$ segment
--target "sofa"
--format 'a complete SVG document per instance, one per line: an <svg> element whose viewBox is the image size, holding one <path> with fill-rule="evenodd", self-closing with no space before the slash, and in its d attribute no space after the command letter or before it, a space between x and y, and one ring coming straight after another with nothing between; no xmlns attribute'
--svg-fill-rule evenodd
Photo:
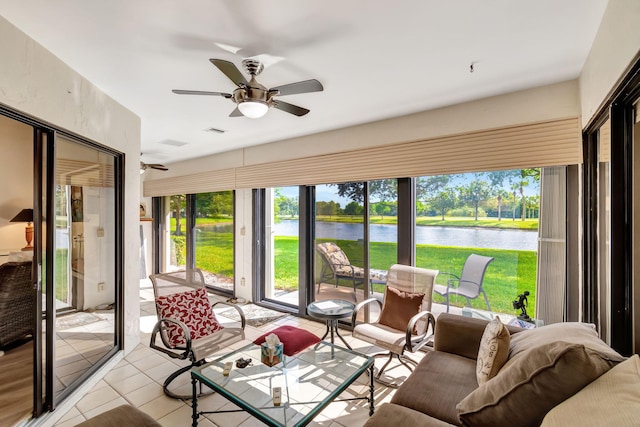
<svg viewBox="0 0 640 427"><path fill-rule="evenodd" d="M561 323L528 330L502 325L497 319L492 324L499 323L501 338L500 345L488 338L489 322L485 320L446 314L439 315L436 324L433 350L427 352L414 371L398 389L389 403L380 405L366 423L367 427L395 425L438 426L520 426L615 425L637 425L640 415L640 359L636 356L626 359L605 344L599 337L593 325L581 323ZM503 360L494 359L493 367L486 364L487 344L492 355L504 354ZM491 377L482 376L487 365L493 373Z"/></svg>

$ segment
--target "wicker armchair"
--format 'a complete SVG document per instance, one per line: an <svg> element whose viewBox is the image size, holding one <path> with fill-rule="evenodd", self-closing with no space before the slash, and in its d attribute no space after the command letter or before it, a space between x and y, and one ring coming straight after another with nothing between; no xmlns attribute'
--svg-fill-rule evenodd
<svg viewBox="0 0 640 427"><path fill-rule="evenodd" d="M10 262L0 265L0 347L4 347L16 341L33 334L35 324L36 306L36 294L32 279L32 261L25 262Z"/></svg>

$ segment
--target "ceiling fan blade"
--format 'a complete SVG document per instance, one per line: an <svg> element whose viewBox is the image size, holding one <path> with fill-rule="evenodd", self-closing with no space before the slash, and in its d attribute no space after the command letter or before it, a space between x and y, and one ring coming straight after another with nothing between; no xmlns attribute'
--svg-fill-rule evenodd
<svg viewBox="0 0 640 427"><path fill-rule="evenodd" d="M168 168L165 166L161 164L147 164L146 166L152 169L155 169L164 171L168 171Z"/></svg>
<svg viewBox="0 0 640 427"><path fill-rule="evenodd" d="M285 85L275 87L270 89L270 91L278 91L280 96L321 91L323 91L323 87L321 83L315 79L309 79L311 80L302 81Z"/></svg>
<svg viewBox="0 0 640 427"><path fill-rule="evenodd" d="M274 108L276 108L289 113L293 114L297 116L302 116L308 113L311 110L288 103L278 100L274 100L273 103Z"/></svg>
<svg viewBox="0 0 640 427"><path fill-rule="evenodd" d="M213 59L213 58L209 61L214 65L221 71L231 80L238 86L249 86L247 81L235 64L229 61L218 59Z"/></svg>
<svg viewBox="0 0 640 427"><path fill-rule="evenodd" d="M229 117L242 117L244 116L237 107L230 113Z"/></svg>
<svg viewBox="0 0 640 427"><path fill-rule="evenodd" d="M204 95L221 96L225 98L230 98L233 96L232 95L228 93L216 92L207 91L185 90L179 90L175 89L171 91L176 94L185 95Z"/></svg>

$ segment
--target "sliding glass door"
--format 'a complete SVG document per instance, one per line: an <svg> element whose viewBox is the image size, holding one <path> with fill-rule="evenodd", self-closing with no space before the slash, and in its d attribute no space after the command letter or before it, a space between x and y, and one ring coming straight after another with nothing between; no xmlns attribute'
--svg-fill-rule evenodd
<svg viewBox="0 0 640 427"><path fill-rule="evenodd" d="M46 241L51 243L52 264L46 266L53 271L52 281L46 283L45 289L52 289L46 295L48 301L46 319L52 319L54 355L53 371L54 404L67 394L117 348L116 334L118 297L117 254L119 214L116 156L92 146L84 145L67 137L57 136L55 144L53 204L56 222L48 221L46 227L54 233Z"/></svg>

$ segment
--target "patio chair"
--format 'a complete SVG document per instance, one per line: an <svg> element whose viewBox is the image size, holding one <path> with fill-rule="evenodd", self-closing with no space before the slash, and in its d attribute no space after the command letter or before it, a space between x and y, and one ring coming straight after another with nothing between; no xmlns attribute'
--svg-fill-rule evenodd
<svg viewBox="0 0 640 427"><path fill-rule="evenodd" d="M459 277L451 273L440 273L451 277L447 281L446 286L438 284L434 285L434 292L446 298L447 312L449 312L450 306L450 295L459 295L465 298L468 306L471 307L471 299L475 299L482 293L486 303L489 313L491 310L488 298L483 286L483 280L488 264L492 262L495 258L472 254L467 259L464 264L461 275Z"/></svg>
<svg viewBox="0 0 640 427"><path fill-rule="evenodd" d="M36 292L32 278L32 261L24 262L8 262L0 265L0 347L4 347L28 336L33 335L35 325L36 305Z"/></svg>
<svg viewBox="0 0 640 427"><path fill-rule="evenodd" d="M211 305L208 297L202 272L197 269L191 270L151 275L158 319L151 336L150 347L166 354L175 359L189 360L190 364L175 371L164 381L163 388L166 395L173 398L192 399L192 395L179 395L169 390L170 383L183 373L189 372L192 367L205 364L205 358L221 350L228 349L230 345L245 339L244 331L246 322L243 311L236 305L221 301ZM221 304L232 306L238 311L240 322L226 325L217 321L213 308ZM163 345L156 344L158 335Z"/></svg>
<svg viewBox="0 0 640 427"><path fill-rule="evenodd" d="M332 242L326 242L317 244L316 248L318 253L322 256L323 262L321 269L317 293L320 293L320 286L322 282L326 282L333 279L337 288L339 279L351 280L354 292L356 291L358 286L363 285L365 279L364 268L359 266L353 265L342 249L336 244ZM369 285L376 283L386 283L387 279L387 270L370 269L369 274Z"/></svg>
<svg viewBox="0 0 640 427"><path fill-rule="evenodd" d="M422 268L395 264L389 268L385 292L384 303L375 298L370 298L356 305L352 317L353 332L352 336L380 347L387 351L373 355L376 357L387 357L388 359L375 375L374 380L391 387L396 387L398 384L382 380L381 376L389 364L394 358L411 371L418 363L407 356L404 352L416 352L430 341L433 336L435 324L435 317L430 313L432 302L432 290L438 271ZM380 316L376 321L364 322L357 320L364 317L361 311L370 304L375 304L380 310Z"/></svg>

